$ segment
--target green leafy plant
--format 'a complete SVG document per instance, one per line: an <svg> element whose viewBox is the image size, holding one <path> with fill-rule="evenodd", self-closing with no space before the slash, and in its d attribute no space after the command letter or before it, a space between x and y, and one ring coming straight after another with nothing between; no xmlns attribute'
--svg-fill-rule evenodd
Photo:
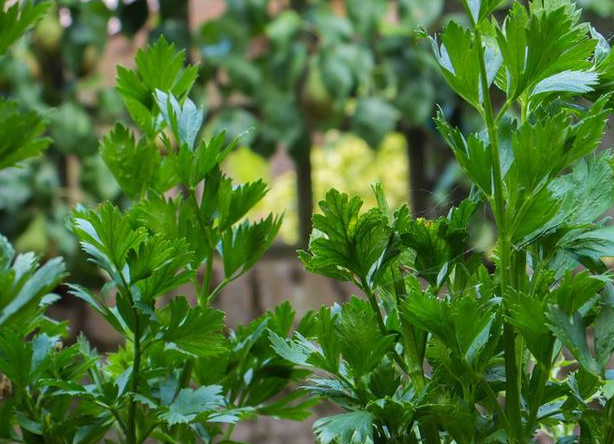
<svg viewBox="0 0 614 444"><path fill-rule="evenodd" d="M413 219L406 206L390 212L380 186L374 189L379 206L361 213L362 200L331 190L320 204L323 214L314 216L309 250L299 254L308 270L357 285L365 297L318 311L311 336L298 334L290 341L270 332L276 351L285 358L320 375L307 381L307 389L338 404L347 412L318 420L313 427L321 443L535 443L539 434L549 435L557 443L614 443L614 374L608 367L614 348L612 278L602 258L614 255L612 227L605 215L614 203L614 177L611 151L597 152L610 112L614 55L607 41L590 25L579 22L579 9L570 1L535 0L526 7L516 1L500 21L491 14L500 1L463 1L470 27L450 21L439 36L431 38L435 57L448 84L482 116L484 131L466 135L446 121L441 111L434 122L473 185L471 196L438 220ZM491 210L497 229L497 247L490 253L475 251L471 235L472 217L481 205Z"/></svg>
<svg viewBox="0 0 614 444"><path fill-rule="evenodd" d="M68 336L68 324L50 321L45 315L46 308L59 297L52 293L66 275L62 261L54 258L41 266L33 254L16 255L6 239L0 236L0 442L95 443L99 441L138 444L152 438L162 442L230 442L235 422L261 415L298 420L305 418L316 401L302 390L287 391L290 384L308 374L273 352L267 331L286 337L294 323L295 314L287 303L235 331L226 332L223 313L210 306L225 286L247 272L273 242L282 218L271 215L259 221L248 221L244 215L268 192L263 181L236 185L220 171L220 164L238 141L225 142L224 131L205 141L200 135L205 115L187 96L197 76L196 67L184 67L184 54L161 37L156 44L138 52L135 69L118 68L118 90L141 135L119 122L100 144L102 157L132 203L126 210L107 202L95 208L77 207L69 222L84 251L102 274L106 283L97 291L70 283L70 293L85 301L127 340L118 351L101 357L82 335L76 343L65 348L61 341ZM15 105L7 102L0 114L4 134L0 164L5 167L37 154L50 141L39 137L45 126L34 113L19 115ZM213 260L222 263L222 281L213 283ZM311 314L299 323L298 331L307 332L311 325ZM25 19L30 3L20 14L9 8L6 14Z"/></svg>
<svg viewBox="0 0 614 444"><path fill-rule="evenodd" d="M244 141L251 149L266 156L272 155L279 146L285 147L295 163L299 245L304 246L308 240L314 196L312 178L317 172L312 164L312 149L321 134L331 130L354 133L375 150L387 134L397 131L408 139L411 172L409 176L413 210L423 212L428 201L427 192L434 181L425 165L434 165L433 172L446 161L431 161L446 150L427 149L430 137L427 125L436 101L450 103L453 97L443 86L435 65L429 56L428 45L422 45L416 38L416 26L437 27L446 3L440 0L290 1L282 5L269 1L245 1L227 0L224 14L201 25L193 40L204 61L202 75L209 87L218 93L209 99L212 104L211 126L242 130L246 125L256 128Z"/></svg>
<svg viewBox="0 0 614 444"><path fill-rule="evenodd" d="M280 226L281 219L272 215L253 223L244 216L268 191L263 181L236 185L220 171L220 164L238 141L226 144L224 131L206 141L199 138L205 114L187 96L196 78L196 67L183 67L184 55L163 39L136 55L136 69L118 68L118 90L142 135L137 138L130 129L119 123L101 143L101 154L119 183L135 204L126 212L106 203L95 209L78 209L72 216L73 229L91 260L105 272L109 280L98 296L81 286L72 286L74 294L86 301L129 341L124 349L109 356L111 367L102 373L110 384L113 379L126 382L118 389L113 406L118 409L118 423L127 443L141 443L150 436L163 441L198 439L209 443L218 435L230 436L232 426L225 430L217 424L234 422L260 413L279 417L304 418L313 400L298 400L297 392L271 401L290 382L305 374L271 352L256 353L268 347L268 337L263 334L265 328L271 328L286 336L295 316L288 306L282 306L226 339L223 334L223 314L210 306L223 288L249 270L271 244ZM160 304L160 297L170 293L186 291L186 283L195 297L195 304L182 296L171 296L167 304ZM213 262L218 256L223 266L223 280L213 287ZM111 308L105 301L114 292L115 305ZM102 390L91 394L105 396Z"/></svg>

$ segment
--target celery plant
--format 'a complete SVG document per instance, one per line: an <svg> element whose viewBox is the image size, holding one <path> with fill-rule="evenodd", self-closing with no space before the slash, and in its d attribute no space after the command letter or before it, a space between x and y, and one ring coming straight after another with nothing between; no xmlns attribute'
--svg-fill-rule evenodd
<svg viewBox="0 0 614 444"><path fill-rule="evenodd" d="M317 421L314 429L321 443L534 443L538 433L550 434L559 444L572 442L609 444L614 442L614 374L607 366L614 350L614 305L611 275L601 258L614 255L614 228L604 216L614 203L614 178L610 151L594 154L599 147L610 111L614 74L614 55L606 39L587 23L580 23L575 3L565 0L535 0L526 7L515 1L501 20L494 15L500 0L463 1L470 27L450 21L438 36L431 38L434 55L448 84L482 117L484 131L468 135L448 123L442 110L435 118L436 126L474 186L470 198L438 220L413 219L406 207L390 213L380 188L376 188L379 206L361 214L362 201L332 190L320 204L323 214L314 216L314 229L308 251L300 254L308 270L355 284L367 298L320 310L312 337L298 335L290 342L271 334L278 354L302 366L324 370L328 377L309 380L310 389L336 402L348 412ZM491 210L497 230L496 248L490 253L474 251L471 240L472 215L481 205ZM564 366L571 372L566 377L558 371Z"/></svg>

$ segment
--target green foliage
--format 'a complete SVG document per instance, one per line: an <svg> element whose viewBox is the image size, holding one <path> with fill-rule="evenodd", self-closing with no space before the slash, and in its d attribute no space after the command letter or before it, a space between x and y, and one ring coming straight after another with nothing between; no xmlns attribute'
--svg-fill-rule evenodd
<svg viewBox="0 0 614 444"><path fill-rule="evenodd" d="M245 274L273 243L282 219L271 215L260 221L250 221L245 216L269 191L264 181L236 185L221 172L220 164L238 141L226 145L224 132L205 140L201 139L204 113L187 96L197 74L194 67L183 68L183 54L162 39L138 54L136 70L118 69L118 91L142 133L138 136L126 126L119 124L101 142L102 157L133 204L122 209L108 201L93 208L76 207L69 223L84 252L105 278L105 285L95 290L70 283L70 292L102 316L127 341L122 349L103 358L91 349L85 337L66 349L59 340L68 335L67 324L49 321L44 310L59 297L52 293L64 278L65 266L58 258L41 265L32 253L17 255L4 236L0 238L0 374L8 389L2 389L0 441L93 443L103 441L136 444L152 439L162 442L217 442L230 439L235 422L263 415L296 420L305 419L316 400L302 390L288 392L288 385L308 373L274 354L266 329L284 337L290 333L295 315L287 303L236 331L226 332L223 313L210 306L227 284ZM12 104L8 115L0 114L7 128L7 147L19 154L7 158L6 165L37 153L47 141L38 137L43 128L33 113L20 117ZM223 280L213 283L214 260L224 265ZM312 315L308 315L298 328L309 329ZM178 294L184 291L195 297L187 298Z"/></svg>
<svg viewBox="0 0 614 444"><path fill-rule="evenodd" d="M572 1L532 1L527 7L515 1L502 19L493 15L500 1L463 1L471 27L450 21L432 44L435 58L448 84L480 114L485 130L467 135L447 122L442 110L434 122L474 187L470 198L436 221L411 217L406 207L391 213L379 187L375 187L378 206L361 213L362 200L331 191L320 205L324 214L313 216L314 228L308 251L300 254L308 269L323 275L354 282L367 298L320 310L309 334L297 334L290 340L271 334L276 353L301 366L324 373L308 381L308 389L339 405L346 413L318 420L313 426L320 443L520 443L537 442L536 431L541 429L560 442L605 442L614 436L610 362L614 351L612 323L612 282L603 258L614 256L611 221L604 216L613 205L611 151L592 155L601 143L610 110L612 88L610 68L603 68L611 53L608 42L580 20L579 10ZM497 243L492 252L474 252L472 215L484 204L490 208L497 227ZM557 370L572 363L578 370L566 377ZM490 98L496 88L504 101Z"/></svg>
<svg viewBox="0 0 614 444"><path fill-rule="evenodd" d="M49 139L41 137L46 125L40 116L34 112L30 112L24 113L19 111L17 103L0 99L0 118L4 124L0 130L0 168L5 168L13 166L26 159L38 156L49 144Z"/></svg>
<svg viewBox="0 0 614 444"><path fill-rule="evenodd" d="M19 325L28 331L35 327L36 318L41 315L41 310L56 299L51 293L57 286L65 275L65 268L63 262L58 258L51 260L39 267L39 260L31 253L21 254L17 256L5 237L0 236L0 283L3 289L0 295L0 327L15 327Z"/></svg>
<svg viewBox="0 0 614 444"><path fill-rule="evenodd" d="M0 55L4 54L9 46L35 25L39 21L43 18L50 4L49 2L41 2L36 4L30 1L26 1L23 5L17 4L11 4L5 0L0 1L0 29L2 29L0 36Z"/></svg>
<svg viewBox="0 0 614 444"><path fill-rule="evenodd" d="M351 198L333 189L327 193L326 198L320 204L323 214L316 214L313 218L313 226L315 230L310 243L310 253L300 253L301 259L305 264L307 269L331 277L341 278L345 280L366 280L371 268L380 256L386 246L389 235L386 217L376 210L360 215L361 199L357 197Z"/></svg>

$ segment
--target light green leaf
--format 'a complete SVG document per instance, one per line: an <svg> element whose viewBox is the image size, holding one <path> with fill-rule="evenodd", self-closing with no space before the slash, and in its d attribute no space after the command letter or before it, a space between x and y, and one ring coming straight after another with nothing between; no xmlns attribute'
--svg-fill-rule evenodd
<svg viewBox="0 0 614 444"><path fill-rule="evenodd" d="M19 283L17 294L12 293L9 286L2 288L0 295L0 300L3 305L0 305L0 326L10 323L11 319L17 316L28 308L37 306L45 296L57 286L65 275L65 266L63 261L59 258L52 259L39 268L30 275L37 265L36 261L29 261L28 272L25 282L20 282L20 271L18 267L23 263L24 256L18 257L14 264L13 282ZM7 284L7 281L2 282L2 279L0 275L0 282Z"/></svg>
<svg viewBox="0 0 614 444"><path fill-rule="evenodd" d="M490 145L474 134L471 135L467 141L458 128L454 128L446 121L441 109L435 119L436 126L446 142L453 152L459 163L465 172L486 196L492 195L493 191L493 175L492 158Z"/></svg>
<svg viewBox="0 0 614 444"><path fill-rule="evenodd" d="M554 5L554 4L541 7L539 2L532 3L530 14L520 3L514 3L502 27L497 29L497 39L501 50L508 79L507 86L508 99L514 100L526 91L532 91L542 80L567 71L588 71L590 67L590 60L596 41L588 38L586 26L578 24L579 11L568 1Z"/></svg>
<svg viewBox="0 0 614 444"><path fill-rule="evenodd" d="M556 178L549 187L556 199L562 199L566 196L571 196L572 204L571 210L566 215L566 223L571 226L589 224L594 222L606 213L614 204L614 173L609 164L611 160L611 153L605 152L594 158L580 161L573 169L571 173Z"/></svg>
<svg viewBox="0 0 614 444"><path fill-rule="evenodd" d="M468 4L474 21L476 23L489 16L497 7L503 0L468 0Z"/></svg>
<svg viewBox="0 0 614 444"><path fill-rule="evenodd" d="M10 266L13 261L15 255L15 251L8 239L4 236L0 234L0 272L8 270Z"/></svg>
<svg viewBox="0 0 614 444"><path fill-rule="evenodd" d="M309 366L308 359L313 352L313 348L306 346L304 342L289 340L281 337L269 329L269 337L271 344L271 346L279 356L291 363L302 366Z"/></svg>
<svg viewBox="0 0 614 444"><path fill-rule="evenodd" d="M80 240L82 248L91 256L93 261L102 267L119 284L121 280L119 275L123 270L129 251L136 249L144 242L147 236L146 231L141 228L133 229L126 218L118 208L107 202L101 205L95 210L89 210L82 207L77 209L73 214L72 221L73 230Z"/></svg>
<svg viewBox="0 0 614 444"><path fill-rule="evenodd" d="M599 78L597 72L567 70L550 76L538 82L531 92L531 96L535 96L551 92L557 92L582 94L594 91L593 87L599 83Z"/></svg>
<svg viewBox="0 0 614 444"><path fill-rule="evenodd" d="M165 408L163 412L158 415L160 419L169 425L182 424L186 424L196 420L199 415L211 415L224 405L224 398L221 393L223 387L215 385L211 386L201 387L197 390L193 390L188 388L182 389L172 403Z"/></svg>
<svg viewBox="0 0 614 444"><path fill-rule="evenodd" d="M313 427L319 443L324 444L334 443L353 444L373 444L373 418L372 414L366 411L353 411L355 412L346 413L319 419L315 422Z"/></svg>
<svg viewBox="0 0 614 444"><path fill-rule="evenodd" d="M192 151L186 146L182 146L179 151L177 159L177 173L184 185L191 189L193 189L213 171L217 168L231 151L235 148L248 132L248 130L240 134L227 145L225 147L226 131L224 130L212 137L208 142L203 141Z"/></svg>
<svg viewBox="0 0 614 444"><path fill-rule="evenodd" d="M185 146L191 151L193 151L196 138L201 129L204 117L204 108L198 107L187 97L184 101L182 106L175 96L160 90L156 89L154 94L164 120L174 133L178 141Z"/></svg>

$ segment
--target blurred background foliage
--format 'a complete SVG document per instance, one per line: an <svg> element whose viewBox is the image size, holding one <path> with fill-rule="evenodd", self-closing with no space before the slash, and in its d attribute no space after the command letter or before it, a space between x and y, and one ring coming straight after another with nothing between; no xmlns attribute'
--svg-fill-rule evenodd
<svg viewBox="0 0 614 444"><path fill-rule="evenodd" d="M55 0L50 12L33 31L0 60L0 95L16 98L24 109L35 109L47 117L53 144L45 156L0 173L0 228L20 250L36 250L48 256L64 255L75 280L95 279L66 228L66 213L77 202L93 203L105 198L121 204L120 190L97 153L99 136L115 121L127 118L114 86L116 63L130 65L137 48L161 35L186 50L190 61L200 63L199 85L193 99L206 105L209 133L228 128L231 137L252 128L243 138L243 144L227 161L226 167L239 182L264 177L272 189L256 212L284 212L286 216L279 243L295 247L304 243L309 233L312 208L330 186L371 198L370 183L382 180L392 205L409 200L414 214L432 214L464 194L454 162L435 133L431 120L437 102L452 122L470 131L476 119L446 88L434 66L427 43L417 38L420 26L433 32L459 10L459 1L428 0ZM610 0L577 0L604 35L611 35L614 3Z"/></svg>

